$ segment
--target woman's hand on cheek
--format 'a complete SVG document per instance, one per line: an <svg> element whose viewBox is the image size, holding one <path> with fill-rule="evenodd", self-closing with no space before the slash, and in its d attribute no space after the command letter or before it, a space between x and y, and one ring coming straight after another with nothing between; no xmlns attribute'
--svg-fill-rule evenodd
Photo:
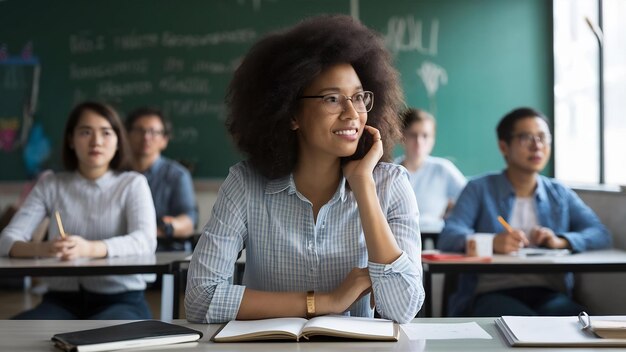
<svg viewBox="0 0 626 352"><path fill-rule="evenodd" d="M369 133L371 136L373 141L371 147L362 159L350 161L345 164L343 168L343 173L346 179L352 188L353 188L359 184L357 183L369 180L373 180L373 170L383 155L383 146L379 130L366 124L363 133Z"/></svg>

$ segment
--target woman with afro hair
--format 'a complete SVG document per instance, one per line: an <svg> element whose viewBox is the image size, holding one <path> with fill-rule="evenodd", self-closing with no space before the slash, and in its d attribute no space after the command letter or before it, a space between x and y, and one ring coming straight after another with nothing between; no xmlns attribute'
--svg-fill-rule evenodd
<svg viewBox="0 0 626 352"><path fill-rule="evenodd" d="M187 319L192 322L217 323L226 321L283 317L309 317L331 313L372 318L375 309L381 317L404 323L413 319L424 301L417 205L405 168L390 163L391 150L400 133L399 111L403 102L397 74L382 40L378 35L349 16L327 15L308 19L287 30L267 35L253 46L235 73L227 97L229 112L227 126L237 146L248 159L233 166L221 187L209 221L204 228L190 265L185 303ZM231 280L237 255L245 247L246 267L242 285L234 285Z"/></svg>

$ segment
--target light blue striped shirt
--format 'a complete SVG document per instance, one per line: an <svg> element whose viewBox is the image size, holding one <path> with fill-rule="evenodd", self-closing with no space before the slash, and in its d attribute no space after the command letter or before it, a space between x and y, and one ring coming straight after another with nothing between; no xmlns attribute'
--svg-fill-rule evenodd
<svg viewBox="0 0 626 352"><path fill-rule="evenodd" d="M219 323L235 319L246 287L263 291L300 292L312 290L326 292L335 290L353 267L368 267L376 300L376 309L382 317L405 323L413 319L424 301L417 204L405 169L397 165L380 162L373 172L379 202L397 242L404 253L391 264L368 263L368 256L356 200L343 177L333 198L321 208L315 223L311 203L296 190L292 175L277 180L268 180L255 171L249 163L241 162L231 168L228 176L221 187L209 221L205 227L190 264L185 304L187 319L192 322ZM242 286L230 284L237 253L246 245L246 268ZM372 317L374 311L369 307L370 297L366 295L350 307L346 313L353 316Z"/></svg>

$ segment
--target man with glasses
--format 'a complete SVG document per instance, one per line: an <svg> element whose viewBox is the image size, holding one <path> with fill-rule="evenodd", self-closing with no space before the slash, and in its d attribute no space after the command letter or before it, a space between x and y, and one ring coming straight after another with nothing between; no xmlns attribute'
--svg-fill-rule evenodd
<svg viewBox="0 0 626 352"><path fill-rule="evenodd" d="M161 155L162 151L166 149L171 132L171 124L158 109L144 107L131 112L126 119L126 127L128 131L129 139L134 158L133 168L146 176L153 196L156 211L158 228L157 233L159 244L157 250L180 250L185 249L185 241L177 241L173 239L185 239L193 235L198 219L196 204L192 181L189 171L180 164Z"/></svg>
<svg viewBox="0 0 626 352"><path fill-rule="evenodd" d="M595 214L573 191L554 179L540 175L550 157L552 140L546 117L538 111L528 108L517 108L503 117L497 127L498 144L507 166L503 172L484 175L469 182L461 194L438 240L438 246L440 250L461 252L465 250L466 236L476 233L493 233L493 252L500 254L512 254L524 247L543 247L557 249L568 249L573 252L605 248L611 246L611 236ZM479 275L461 275L458 291L451 296L448 310L452 316L463 315L475 316L530 315L577 315L584 308L571 299L573 280L572 274L483 274ZM501 215L510 225L508 230L497 219Z"/></svg>

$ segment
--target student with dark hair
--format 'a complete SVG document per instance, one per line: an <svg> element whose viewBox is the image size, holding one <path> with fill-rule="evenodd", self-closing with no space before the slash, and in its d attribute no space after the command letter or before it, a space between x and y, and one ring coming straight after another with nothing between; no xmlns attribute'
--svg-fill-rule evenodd
<svg viewBox="0 0 626 352"><path fill-rule="evenodd" d="M62 152L66 172L47 175L38 182L10 223L0 235L0 255L14 257L54 257L64 260L154 254L156 244L154 210L148 185L144 177L136 173L126 171L129 167L128 156L129 150L122 124L115 111L109 106L93 102L85 102L75 107L70 114L65 129ZM149 319L151 314L143 293L146 286L142 275L111 276L50 277L45 279L49 289L38 306L15 317L15 319ZM48 230L48 240L43 242L30 242L33 231L45 216L51 218ZM62 236L56 215L58 211L66 236Z"/></svg>
<svg viewBox="0 0 626 352"><path fill-rule="evenodd" d="M403 121L403 134L402 143L404 147L405 153L394 161L407 168L411 185L415 193L419 208L420 216L420 230L428 229L434 232L439 232L443 227L443 219L450 211L466 183L466 179L460 171L447 159L436 157L430 155L435 143L436 122L433 116L427 112L416 108L409 108L400 115Z"/></svg>
<svg viewBox="0 0 626 352"><path fill-rule="evenodd" d="M157 250L185 250L184 243L173 239L186 239L193 235L198 221L198 215L191 175L187 169L177 162L161 155L162 151L166 149L172 132L172 127L170 122L159 109L144 107L135 110L129 114L126 120L126 126L129 136L130 145L134 156L133 169L146 177L151 190L156 212L157 234L159 242Z"/></svg>
<svg viewBox="0 0 626 352"><path fill-rule="evenodd" d="M373 305L382 317L405 323L414 318L423 302L417 205L404 168L386 162L399 132L398 110L403 102L397 74L380 37L349 16L321 16L309 19L287 30L268 35L253 46L234 75L227 98L230 110L227 126L240 150L246 154L248 160L233 166L221 188L210 219L204 229L190 265L185 303L187 319L193 322L215 323L238 319L255 319L286 316L299 317L333 314L372 317ZM245 247L247 252L243 285L233 285L230 281L238 252Z"/></svg>
<svg viewBox="0 0 626 352"><path fill-rule="evenodd" d="M518 251L522 247L537 246L551 248L566 248L574 252L610 247L612 237L594 213L573 191L554 179L539 175L550 158L552 137L545 117L539 112L529 108L518 108L504 116L497 127L498 145L507 165L503 172L488 174L470 181L462 192L452 213L439 237L438 246L440 250L461 252L465 250L466 237L474 233L493 233L493 253L508 254ZM584 308L571 298L573 279L571 274L483 274L479 275L464 275L460 278L458 291L451 297L449 309L451 315L489 316L516 315L576 315ZM512 227L513 231L507 231L498 221L498 216L502 216Z"/></svg>

